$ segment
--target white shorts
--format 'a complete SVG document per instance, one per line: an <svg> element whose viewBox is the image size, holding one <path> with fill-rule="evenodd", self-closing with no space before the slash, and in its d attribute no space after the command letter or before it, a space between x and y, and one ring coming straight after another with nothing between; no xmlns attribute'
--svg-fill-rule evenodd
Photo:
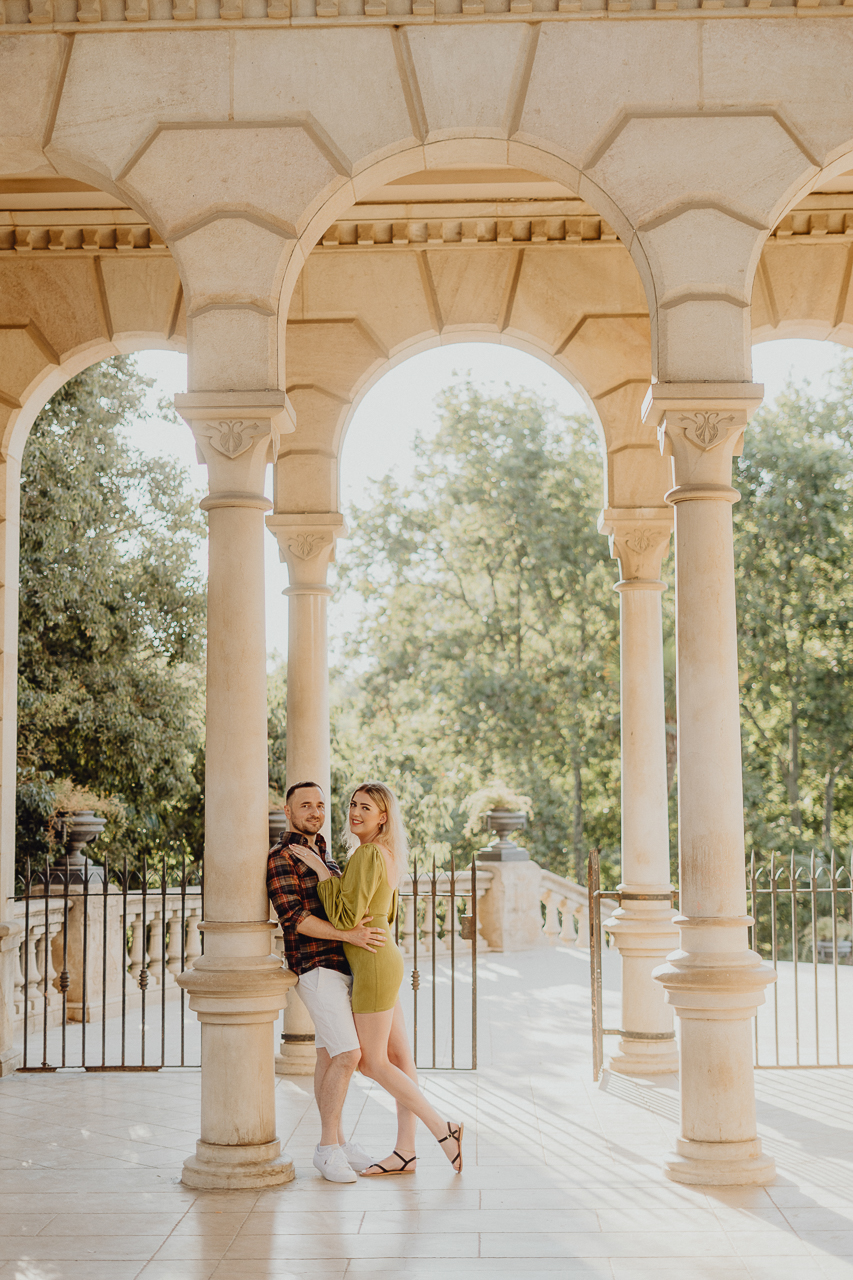
<svg viewBox="0 0 853 1280"><path fill-rule="evenodd" d="M315 1029L315 1046L326 1050L331 1057L360 1048L352 1013L351 998L353 977L333 969L318 967L300 976L295 990L305 1005L314 1023Z"/></svg>

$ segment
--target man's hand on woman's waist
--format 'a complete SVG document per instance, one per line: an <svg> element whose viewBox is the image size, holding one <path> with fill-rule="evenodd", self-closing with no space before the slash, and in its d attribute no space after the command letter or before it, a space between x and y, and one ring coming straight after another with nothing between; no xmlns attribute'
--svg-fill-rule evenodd
<svg viewBox="0 0 853 1280"><path fill-rule="evenodd" d="M328 922L313 915L307 915L296 925L296 932L312 937L349 944L373 952L385 945L386 935L381 929L368 927L373 917L365 916L359 924L350 930L338 930Z"/></svg>

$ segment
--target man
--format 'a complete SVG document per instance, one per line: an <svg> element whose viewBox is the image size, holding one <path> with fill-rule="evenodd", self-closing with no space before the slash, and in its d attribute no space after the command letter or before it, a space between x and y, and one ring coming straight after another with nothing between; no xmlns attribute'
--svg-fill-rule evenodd
<svg viewBox="0 0 853 1280"><path fill-rule="evenodd" d="M374 1163L359 1145L345 1142L341 1126L342 1110L350 1080L361 1056L351 1008L352 976L343 948L343 941L372 951L385 943L382 930L368 928L370 916L350 931L339 931L329 923L317 892L318 875L310 863L319 857L335 877L342 875L335 861L328 856L321 830L325 819L325 798L322 789L312 781L293 785L287 790L285 810L290 828L271 849L268 857L267 884L269 896L281 924L288 967L298 975L297 992L314 1020L317 1057L313 1086L321 1120L321 1137L312 1161L323 1177L332 1182L356 1182L358 1173Z"/></svg>

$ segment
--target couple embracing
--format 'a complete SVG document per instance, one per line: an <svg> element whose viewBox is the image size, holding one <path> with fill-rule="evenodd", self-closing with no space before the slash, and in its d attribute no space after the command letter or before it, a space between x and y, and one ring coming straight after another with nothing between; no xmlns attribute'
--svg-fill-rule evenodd
<svg viewBox="0 0 853 1280"><path fill-rule="evenodd" d="M269 853L267 877L268 894L281 924L288 966L298 975L297 991L314 1021L317 1056L314 1086L323 1131L312 1162L328 1181L355 1182L358 1178L415 1172L415 1131L419 1118L438 1141L455 1171L461 1173L463 1124L442 1119L420 1091L399 997L405 963L391 931L398 908L398 887L409 865L407 840L396 798L389 788L378 782L363 783L353 791L349 806L350 855L343 874L328 853L321 831L325 818L325 794L317 784L304 781L288 788L285 809L291 829L283 833ZM340 1116L354 1069L381 1085L396 1100L398 1123L396 1147L391 1156L375 1162L359 1145L344 1140Z"/></svg>

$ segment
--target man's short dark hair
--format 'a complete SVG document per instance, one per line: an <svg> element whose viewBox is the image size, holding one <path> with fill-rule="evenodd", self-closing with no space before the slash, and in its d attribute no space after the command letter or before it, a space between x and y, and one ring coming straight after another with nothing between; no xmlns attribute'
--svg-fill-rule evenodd
<svg viewBox="0 0 853 1280"><path fill-rule="evenodd" d="M316 788L324 795L323 788L317 783L310 781L304 781L293 785L286 790L286 803L289 804L293 794L300 789L309 788Z"/></svg>

